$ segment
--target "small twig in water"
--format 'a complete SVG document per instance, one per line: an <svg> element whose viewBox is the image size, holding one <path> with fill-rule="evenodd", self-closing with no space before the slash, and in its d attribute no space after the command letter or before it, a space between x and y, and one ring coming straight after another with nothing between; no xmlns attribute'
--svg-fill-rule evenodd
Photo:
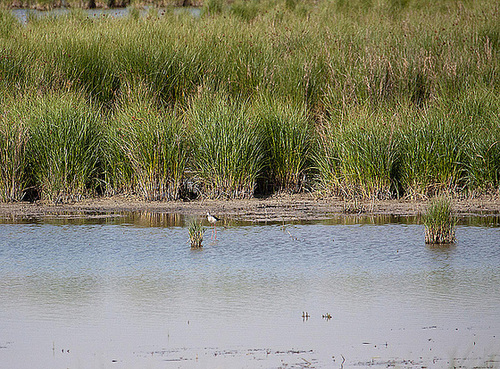
<svg viewBox="0 0 500 369"><path fill-rule="evenodd" d="M306 366L310 366L311 364L312 363L307 360L303 358L300 358L309 365Z"/></svg>
<svg viewBox="0 0 500 369"><path fill-rule="evenodd" d="M293 240L298 240L298 238L294 236L287 230L286 230L289 235L292 239Z"/></svg>

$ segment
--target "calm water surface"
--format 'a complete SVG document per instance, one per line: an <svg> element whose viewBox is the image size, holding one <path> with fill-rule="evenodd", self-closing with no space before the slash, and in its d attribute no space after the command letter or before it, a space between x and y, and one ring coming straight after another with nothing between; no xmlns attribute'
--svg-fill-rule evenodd
<svg viewBox="0 0 500 369"><path fill-rule="evenodd" d="M47 11L41 11L33 9L12 9L11 12L22 24L26 23L30 17L36 18L51 17L56 17L69 14L72 10L69 8L57 8ZM107 9L98 8L94 9L83 9L89 18L98 18L102 17L117 18L127 17L130 13L130 8L117 8ZM177 7L175 8L151 8L157 11L157 15L161 17L171 12L175 14L186 14L195 17L199 17L201 14L201 9L192 7ZM147 16L150 7L145 7L140 12L141 16Z"/></svg>
<svg viewBox="0 0 500 369"><path fill-rule="evenodd" d="M276 368L401 367L450 367L450 361L468 366L481 365L500 366L495 355L500 353L500 228L495 220L460 225L457 230L458 242L451 248L429 248L423 242L423 227L410 221L375 224L370 221L332 221L302 224L276 224L258 225L230 223L218 228L218 240L210 241L211 231L207 228L203 250L190 250L183 218L168 215L140 216L90 220L62 220L0 224L0 368Z"/></svg>

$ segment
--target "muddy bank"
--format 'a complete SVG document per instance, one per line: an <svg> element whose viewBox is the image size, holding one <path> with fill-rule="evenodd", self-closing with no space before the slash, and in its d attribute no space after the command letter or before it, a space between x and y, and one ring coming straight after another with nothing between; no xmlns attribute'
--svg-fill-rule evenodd
<svg viewBox="0 0 500 369"><path fill-rule="evenodd" d="M207 210L217 215L237 220L261 222L266 221L320 220L340 215L379 215L412 216L418 215L424 211L427 205L427 201L403 200L373 201L345 201L329 197L320 197L310 194L301 194L297 195L285 195L244 200L199 200L187 202L180 201L170 202L146 202L136 198L119 196L84 200L80 202L69 204L26 203L22 202L16 203L0 204L0 217L7 218L35 218L51 217L59 215L71 215L84 217L102 214L132 212L172 213L190 216L204 215ZM496 197L482 197L482 198L454 201L454 208L458 216L483 215L500 215L500 199Z"/></svg>

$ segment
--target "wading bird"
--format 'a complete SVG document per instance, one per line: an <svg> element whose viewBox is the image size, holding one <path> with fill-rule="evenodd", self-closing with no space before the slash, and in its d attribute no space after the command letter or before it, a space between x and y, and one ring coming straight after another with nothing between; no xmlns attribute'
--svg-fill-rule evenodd
<svg viewBox="0 0 500 369"><path fill-rule="evenodd" d="M214 230L215 232L215 240L217 236L216 226L216 222L220 219L212 215L208 212L207 213L207 220L211 223L213 224L214 228L212 232L212 239L214 239Z"/></svg>

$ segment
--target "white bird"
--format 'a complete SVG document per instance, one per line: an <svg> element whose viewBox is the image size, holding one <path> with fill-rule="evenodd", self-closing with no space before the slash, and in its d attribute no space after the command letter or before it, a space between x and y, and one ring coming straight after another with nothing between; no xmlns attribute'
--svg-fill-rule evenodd
<svg viewBox="0 0 500 369"><path fill-rule="evenodd" d="M215 240L217 235L216 226L216 222L220 219L212 215L208 212L207 213L207 220L211 223L213 224L214 228L212 234L212 240L214 236L214 230L215 232Z"/></svg>

